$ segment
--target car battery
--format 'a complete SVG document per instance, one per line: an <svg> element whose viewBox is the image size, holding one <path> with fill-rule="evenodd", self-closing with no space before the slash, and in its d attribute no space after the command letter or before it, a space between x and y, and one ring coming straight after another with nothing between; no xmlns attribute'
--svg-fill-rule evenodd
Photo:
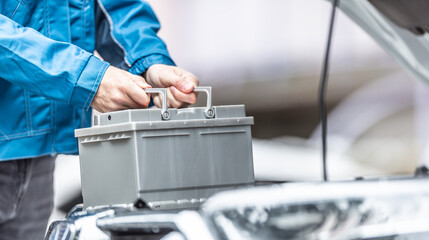
<svg viewBox="0 0 429 240"><path fill-rule="evenodd" d="M128 110L106 113L94 116L93 127L74 130L78 139L81 173L82 193L85 207L108 206L123 204L133 204L139 207L146 206L153 209L163 209L197 207L207 198L216 192L254 184L254 174L252 152L251 126L254 122L253 117L246 117L244 105L211 106L211 87L195 87L194 92L205 92L207 96L207 106L178 109L167 107L167 89L146 89L145 92L161 94L162 100L162 108Z"/></svg>

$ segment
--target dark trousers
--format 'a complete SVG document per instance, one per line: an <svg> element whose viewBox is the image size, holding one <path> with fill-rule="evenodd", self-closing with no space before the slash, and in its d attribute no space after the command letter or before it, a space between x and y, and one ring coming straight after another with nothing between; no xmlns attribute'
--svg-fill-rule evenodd
<svg viewBox="0 0 429 240"><path fill-rule="evenodd" d="M29 239L34 240L43 239L46 230L46 226L53 207L53 174L55 162L55 157L48 156L44 157L0 162L0 240L24 240Z"/></svg>

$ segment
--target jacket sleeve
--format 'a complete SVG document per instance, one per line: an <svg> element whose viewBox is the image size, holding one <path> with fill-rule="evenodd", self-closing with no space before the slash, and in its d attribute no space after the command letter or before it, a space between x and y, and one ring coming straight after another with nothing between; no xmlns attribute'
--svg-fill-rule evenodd
<svg viewBox="0 0 429 240"><path fill-rule="evenodd" d="M55 41L44 36L32 28L23 27L7 17L0 15L0 78L29 91L48 98L68 103L88 110L101 80L109 64L100 60L82 49L72 44L63 42Z"/></svg>
<svg viewBox="0 0 429 240"><path fill-rule="evenodd" d="M142 74L149 67L154 64L160 64L175 65L168 52L165 44L157 35L160 25L153 11L148 3L142 0L128 0L124 1L110 0L98 0L98 5L101 13L96 15L102 15L101 18L97 16L97 50L105 60L115 64L113 65L121 66L120 62L124 63L122 68L127 68L132 74Z"/></svg>

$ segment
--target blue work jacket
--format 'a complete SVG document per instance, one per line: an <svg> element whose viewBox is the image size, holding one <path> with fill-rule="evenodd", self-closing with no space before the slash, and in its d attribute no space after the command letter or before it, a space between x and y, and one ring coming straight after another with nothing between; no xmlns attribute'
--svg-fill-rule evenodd
<svg viewBox="0 0 429 240"><path fill-rule="evenodd" d="M90 105L102 78L109 64L125 69L135 74L142 74L150 66L158 63L174 65L164 43L157 35L160 24L147 2L135 0L3 0L0 3L0 161L59 154L76 154L78 150L74 132L74 128L89 127L91 120ZM103 61L92 55L95 50L103 57Z"/></svg>

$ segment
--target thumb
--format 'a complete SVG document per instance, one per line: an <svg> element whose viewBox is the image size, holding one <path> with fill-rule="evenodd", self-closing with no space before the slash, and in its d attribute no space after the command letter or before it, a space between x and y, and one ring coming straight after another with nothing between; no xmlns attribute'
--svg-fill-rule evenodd
<svg viewBox="0 0 429 240"><path fill-rule="evenodd" d="M197 78L191 74L186 72L181 73L183 72L177 73L176 71L170 70L171 71L166 71L160 76L162 83L162 85L167 86L173 86L180 91L185 93L189 93L193 91L195 85L194 82L195 82L192 78L192 77Z"/></svg>
<svg viewBox="0 0 429 240"><path fill-rule="evenodd" d="M152 88L145 80L144 78L136 75L134 75L133 78L133 80L140 88L144 89L148 88Z"/></svg>

